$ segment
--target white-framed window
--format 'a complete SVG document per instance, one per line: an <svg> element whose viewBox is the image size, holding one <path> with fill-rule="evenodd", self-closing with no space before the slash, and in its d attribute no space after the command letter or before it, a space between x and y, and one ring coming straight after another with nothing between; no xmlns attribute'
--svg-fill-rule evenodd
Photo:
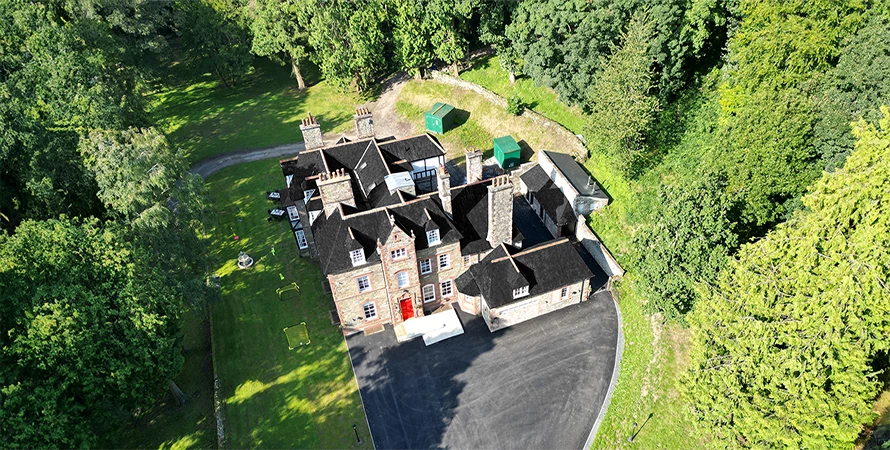
<svg viewBox="0 0 890 450"><path fill-rule="evenodd" d="M451 264L450 255L448 254L440 254L442 255L438 255L438 267L440 270L447 269L449 268Z"/></svg>
<svg viewBox="0 0 890 450"><path fill-rule="evenodd" d="M429 259L425 259L420 262L420 273L426 275L424 274L428 274L432 272L431 264L431 260Z"/></svg>
<svg viewBox="0 0 890 450"><path fill-rule="evenodd" d="M404 271L396 274L397 282L399 288L402 288L409 285L409 276L408 272Z"/></svg>
<svg viewBox="0 0 890 450"><path fill-rule="evenodd" d="M440 291L442 297L449 297L453 295L453 284L452 280L445 280L440 283Z"/></svg>
<svg viewBox="0 0 890 450"><path fill-rule="evenodd" d="M369 276L361 276L356 279L357 281L358 288L359 292L364 292L370 289L371 287L370 283Z"/></svg>
<svg viewBox="0 0 890 450"><path fill-rule="evenodd" d="M464 255L463 260L464 265L469 265L471 262L471 257L469 256L465 256Z"/></svg>
<svg viewBox="0 0 890 450"><path fill-rule="evenodd" d="M528 286L524 286L513 290L513 298L520 298L528 295L529 291Z"/></svg>
<svg viewBox="0 0 890 450"><path fill-rule="evenodd" d="M404 258L407 256L407 252L405 248L399 248L401 249L392 250L391 253L391 259L396 260Z"/></svg>
<svg viewBox="0 0 890 450"><path fill-rule="evenodd" d="M308 248L308 244L307 240L305 236L304 230L300 229L302 230L297 230L296 229L295 234L299 249L304 249Z"/></svg>
<svg viewBox="0 0 890 450"><path fill-rule="evenodd" d="M363 249L358 249L350 251L350 256L353 266L357 266L365 263L365 257Z"/></svg>
<svg viewBox="0 0 890 450"><path fill-rule="evenodd" d="M428 245L431 246L439 244L441 242L440 237L439 231L440 230L436 229L435 230L427 231L427 235Z"/></svg>
<svg viewBox="0 0 890 450"><path fill-rule="evenodd" d="M365 320L372 320L377 318L376 304L372 302L369 302L362 305L363 313Z"/></svg>
<svg viewBox="0 0 890 450"><path fill-rule="evenodd" d="M322 211L311 211L308 213L310 225L314 223L315 220L321 212Z"/></svg>
<svg viewBox="0 0 890 450"><path fill-rule="evenodd" d="M424 303L432 302L436 299L435 292L435 286L431 284L423 287L422 289L423 299Z"/></svg>
<svg viewBox="0 0 890 450"><path fill-rule="evenodd" d="M563 287L565 288L562 288L560 297L563 299L568 298L569 294L569 290L568 287Z"/></svg>
<svg viewBox="0 0 890 450"><path fill-rule="evenodd" d="M315 191L314 189L309 189L311 190L304 190L304 204L308 203L310 200Z"/></svg>

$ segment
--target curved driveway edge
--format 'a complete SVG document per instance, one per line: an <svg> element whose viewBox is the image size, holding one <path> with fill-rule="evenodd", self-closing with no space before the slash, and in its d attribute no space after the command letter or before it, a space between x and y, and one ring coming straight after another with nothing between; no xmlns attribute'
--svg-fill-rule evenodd
<svg viewBox="0 0 890 450"><path fill-rule="evenodd" d="M281 158L289 156L294 156L304 150L305 146L303 142L295 143L266 148L241 150L223 154L202 160L193 165L189 172L199 175L205 179L214 173L224 168L242 163L274 158Z"/></svg>
<svg viewBox="0 0 890 450"><path fill-rule="evenodd" d="M616 386L620 370L620 363L622 358L624 342L623 335L623 320L618 303L613 294L609 296L612 298L617 318L618 328L614 366L611 381L600 411L582 450L590 449L596 437L598 430L604 418L610 404L613 393Z"/></svg>

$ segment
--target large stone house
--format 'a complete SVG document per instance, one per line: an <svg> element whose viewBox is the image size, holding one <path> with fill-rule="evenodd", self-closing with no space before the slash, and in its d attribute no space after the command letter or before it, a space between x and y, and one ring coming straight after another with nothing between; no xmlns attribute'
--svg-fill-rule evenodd
<svg viewBox="0 0 890 450"><path fill-rule="evenodd" d="M596 242L582 242L573 235L579 225L592 235L570 206L570 212L557 211L558 220L546 225L534 207L546 212L572 202L549 191L538 197L537 192L572 183L564 180L547 184L541 177L551 178L539 166L487 179L482 176L482 152L466 151L467 183L453 186L444 165L445 151L434 137L424 134L402 139L375 137L370 112L360 107L354 115L358 137L324 145L317 122L310 116L301 127L307 148L295 157L280 161L288 185L280 197L290 213L300 254L317 260L328 282L344 332L375 331L428 315L453 302L467 312L482 316L493 331L587 299L592 290L601 289L616 272L598 262L609 254L591 255L603 247ZM553 165L553 180L562 174L558 166Z"/></svg>

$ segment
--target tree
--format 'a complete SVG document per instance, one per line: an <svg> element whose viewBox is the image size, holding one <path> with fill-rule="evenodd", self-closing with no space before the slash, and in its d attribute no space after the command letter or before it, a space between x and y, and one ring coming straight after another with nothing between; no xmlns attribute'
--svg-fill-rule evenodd
<svg viewBox="0 0 890 450"><path fill-rule="evenodd" d="M236 8L227 6L224 2L213 2L209 0L183 0L175 3L174 8L176 12L174 21L177 31L181 35L186 52L192 56L197 67L203 70L216 74L225 87L231 87L236 83L238 78L247 72L251 64L250 49L250 37L237 16Z"/></svg>
<svg viewBox="0 0 890 450"><path fill-rule="evenodd" d="M718 145L711 162L727 174L730 191L747 199L742 217L751 229L763 229L790 215L799 204L798 198L818 176L820 167L818 155L812 145L812 135L818 112L817 102L814 98L818 79L831 68L839 54L844 39L856 32L863 22L864 4L858 1L840 2L773 2L764 0L743 3L741 9L743 19L738 31L729 42L729 61L724 70L724 81L719 88L721 110Z"/></svg>
<svg viewBox="0 0 890 450"><path fill-rule="evenodd" d="M203 183L198 176L187 173L187 155L169 146L163 134L151 128L120 131L95 130L81 142L81 150L86 165L98 184L98 196L106 206L111 217L119 221L128 238L145 250L145 264L156 269L168 285L176 289L178 295L196 309L201 309L215 293L205 282L207 274L206 251L195 231L201 228L201 221L205 206Z"/></svg>
<svg viewBox="0 0 890 450"><path fill-rule="evenodd" d="M715 285L705 289L688 320L692 333L691 370L684 380L684 392L702 430L712 435L713 447L782 448L839 448L852 446L860 430L860 424L872 418L872 401L880 388L881 357L890 349L890 291L886 288L890 269L890 196L886 188L890 183L890 109L884 108L879 129L860 120L853 129L858 142L843 168L823 175L802 199L805 208L758 242L744 245Z"/></svg>
<svg viewBox="0 0 890 450"><path fill-rule="evenodd" d="M299 18L301 26L308 31L308 41L314 52L309 56L319 67L324 77L341 88L350 87L355 90L361 91L369 87L374 77L381 73L387 65L385 55L386 40L383 29L386 18L386 12L380 0L373 0L358 2L347 0L337 0L329 2L318 0L300 2Z"/></svg>
<svg viewBox="0 0 890 450"><path fill-rule="evenodd" d="M418 78L423 78L423 68L429 64L433 57L433 51L429 31L430 25L427 20L426 2L419 0L393 1L391 8L393 12L390 17L393 26L392 35L396 62L400 68L414 74Z"/></svg>
<svg viewBox="0 0 890 450"><path fill-rule="evenodd" d="M852 149L855 141L851 131L850 123L863 118L873 122L880 118L879 106L890 97L890 18L876 13L860 31L846 40L837 63L820 81L820 93L816 95L816 119L814 125L812 143L815 153L828 171L843 165L843 161Z"/></svg>
<svg viewBox="0 0 890 450"><path fill-rule="evenodd" d="M298 15L298 6L294 0L259 0L254 3L251 12L251 23L250 27L253 35L252 52L261 56L267 56L277 60L281 60L280 55L285 55L300 90L306 88L300 67L301 62L308 56L306 45L306 32L299 26Z"/></svg>
<svg viewBox="0 0 890 450"><path fill-rule="evenodd" d="M143 264L147 256L126 242L114 223L102 225L95 219L82 221L64 218L57 220L23 222L12 236L0 237L0 313L0 430L6 446L17 448L69 448L95 446L98 435L111 429L121 413L148 405L180 369L182 362L179 338L180 317L182 304L175 292L154 269Z"/></svg>
<svg viewBox="0 0 890 450"><path fill-rule="evenodd" d="M645 145L645 133L652 123L660 103L651 93L653 76L652 67L653 61L649 53L653 25L644 14L638 14L628 25L627 30L622 36L622 46L613 46L611 55L600 64L602 68L588 94L588 108L589 112L587 141L591 151L602 151L612 156L623 171L630 174Z"/></svg>
<svg viewBox="0 0 890 450"><path fill-rule="evenodd" d="M689 185L663 185L659 192L656 209L652 215L652 220L635 233L633 245L636 258L635 270L643 279L642 287L650 301L648 306L671 319L679 318L690 310L698 298L696 290L699 283L713 283L728 261L728 256L738 246L738 238L732 218L734 214L734 203L724 194L725 182L715 175L705 175L702 181L697 181Z"/></svg>

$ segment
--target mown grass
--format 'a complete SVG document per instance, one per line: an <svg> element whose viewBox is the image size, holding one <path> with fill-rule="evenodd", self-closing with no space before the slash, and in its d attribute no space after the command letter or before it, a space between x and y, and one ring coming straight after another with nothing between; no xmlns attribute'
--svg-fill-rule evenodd
<svg viewBox="0 0 890 450"><path fill-rule="evenodd" d="M294 79L290 76L289 69L277 65L264 58L256 58L253 71L232 88L225 88L211 73L189 78L172 75L167 77L149 97L152 117L173 143L189 153L193 163L216 155L243 149L260 148L302 141L302 136L299 129L300 120L310 112L317 118L324 132L344 131L350 127L354 106L369 99L354 94L341 92L320 78L316 68L306 65L305 76L308 87L302 91L298 90ZM176 75L183 71L171 70Z"/></svg>
<svg viewBox="0 0 890 450"><path fill-rule="evenodd" d="M330 323L329 311L334 308L332 298L323 292L321 271L311 260L298 258L294 238L287 222L269 222L267 211L272 205L264 196L264 191L283 185L279 164L269 160L243 164L224 169L208 179L208 188L212 194L213 215L208 221L208 244L221 282L222 300L213 307L214 339L225 419L227 446L233 448L355 448L354 423L364 438L361 448L371 448L367 424L342 333ZM307 323L311 345L289 350L283 329L302 322ZM301 287L300 295L286 294L283 301L278 298L275 289L294 282ZM254 258L254 267L244 270L237 269L236 261L240 250Z"/></svg>
<svg viewBox="0 0 890 450"><path fill-rule="evenodd" d="M478 84L492 91L505 98L509 98L514 95L519 97L535 111L561 124L575 134L583 134L584 118L580 108L567 106L559 101L557 94L551 89L537 85L529 77L518 76L515 83L510 83L507 72L503 69L497 56L489 56L475 61L471 68L461 73L460 78Z"/></svg>
<svg viewBox="0 0 890 450"><path fill-rule="evenodd" d="M211 364L209 322L205 312L187 311L184 316L183 335L183 347L185 358L182 371L174 380L177 385L189 398L183 406L177 406L169 392L150 410L122 428L116 435L108 436L109 440L102 445L106 448L135 449L146 449L151 448L176 450L191 448L216 448L217 444L215 421L213 415L213 373Z"/></svg>
<svg viewBox="0 0 890 450"><path fill-rule="evenodd" d="M396 107L397 113L413 125L415 133L423 132L425 128L423 112L437 101L447 102L456 108L456 116L453 128L438 138L447 152L447 157L461 163L464 157L464 150L472 148L481 149L487 158L493 154L493 139L505 135L512 135L523 149L522 156L524 162L530 160L535 152L542 150L550 150L560 152L568 152L565 143L549 130L534 123L531 119L506 113L505 109L491 103L477 93L455 87L433 80L418 80L412 79L406 83L397 100Z"/></svg>

